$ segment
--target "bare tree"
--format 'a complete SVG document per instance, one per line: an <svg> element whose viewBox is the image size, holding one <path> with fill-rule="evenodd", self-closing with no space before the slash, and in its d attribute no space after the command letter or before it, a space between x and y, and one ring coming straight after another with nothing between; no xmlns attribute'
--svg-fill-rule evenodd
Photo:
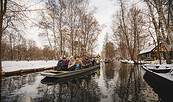
<svg viewBox="0 0 173 102"><path fill-rule="evenodd" d="M145 23L144 23L142 11L135 6L133 4L132 7L129 9L127 9L124 3L126 3L122 0L120 0L120 11L115 15L114 15L113 28L112 28L114 33L114 37L116 41L116 43L118 43L119 48L122 52L121 53L122 57L127 58L128 58L129 55L131 57L129 58L135 62L133 63L137 63L138 61L138 54L141 49L141 45L148 35L145 35L144 33L144 29ZM127 54L124 50L125 47L128 51L128 53ZM143 38L143 41L142 40Z"/></svg>
<svg viewBox="0 0 173 102"><path fill-rule="evenodd" d="M171 46L173 46L172 41L173 41L172 32L173 32L170 27L169 25L168 27L168 22L166 21L165 14L163 10L163 6L162 1L158 0L159 1L155 1L145 0L145 2L146 2L149 9L152 20L153 25L154 25L157 38L159 38L158 40L162 42L163 43L163 47L165 51L166 55L166 60L167 64L170 64L171 63L169 51L169 47L167 42L167 38L168 38L171 44ZM154 8L153 10L152 5L156 10L159 18L157 22L157 20L155 15L154 14ZM166 33L164 32L167 32L167 36L166 38ZM157 43L160 44L160 42ZM158 23L159 20L159 25Z"/></svg>
<svg viewBox="0 0 173 102"><path fill-rule="evenodd" d="M0 10L1 11L0 14L0 74L2 74L2 61L1 63L2 58L1 51L2 51L1 47L2 49L2 40L3 26L3 22L4 16L6 12L7 6L7 0L1 0L1 4L0 5L1 5Z"/></svg>

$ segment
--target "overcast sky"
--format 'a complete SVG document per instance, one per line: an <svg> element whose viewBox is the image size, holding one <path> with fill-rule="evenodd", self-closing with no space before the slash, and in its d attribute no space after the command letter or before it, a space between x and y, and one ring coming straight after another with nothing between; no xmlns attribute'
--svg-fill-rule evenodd
<svg viewBox="0 0 173 102"><path fill-rule="evenodd" d="M108 33L110 37L112 34L111 25L112 19L112 15L116 10L116 8L113 4L111 0L90 0L90 5L91 7L95 6L97 9L95 15L96 18L100 24L100 25L104 25L103 24L107 26L104 28L99 36L98 40L98 44L97 48L98 47L95 51L95 52L100 54L102 49L103 42L105 34Z"/></svg>

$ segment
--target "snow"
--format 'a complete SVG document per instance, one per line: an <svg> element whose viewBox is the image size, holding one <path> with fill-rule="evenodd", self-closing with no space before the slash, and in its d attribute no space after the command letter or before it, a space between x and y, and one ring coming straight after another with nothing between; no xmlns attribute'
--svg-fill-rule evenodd
<svg viewBox="0 0 173 102"><path fill-rule="evenodd" d="M58 61L56 60L50 60L48 61L41 60L37 61L28 61L30 62L26 61L2 61L2 68L3 72L8 72L20 70L25 69L31 69L42 68L56 66L56 65Z"/></svg>
<svg viewBox="0 0 173 102"><path fill-rule="evenodd" d="M171 73L173 76L173 70L172 68Z"/></svg>
<svg viewBox="0 0 173 102"><path fill-rule="evenodd" d="M139 54L143 54L149 52L151 52L155 47L155 45L149 45L151 46L144 48L142 51L141 50Z"/></svg>
<svg viewBox="0 0 173 102"><path fill-rule="evenodd" d="M130 60L121 60L121 62L125 62L128 63L133 64L134 62Z"/></svg>
<svg viewBox="0 0 173 102"><path fill-rule="evenodd" d="M154 73L162 77L167 79L168 80L172 81L173 83L173 76L171 75L169 74L171 73L165 73L167 74L163 73Z"/></svg>
<svg viewBox="0 0 173 102"><path fill-rule="evenodd" d="M166 61L162 61L162 64L159 64L159 61L157 60L155 65L154 62L155 61L150 61L149 60L150 64L145 64L143 65L149 68L156 68L157 65L158 68L156 69L160 69L171 68L173 69L173 64L166 64Z"/></svg>
<svg viewBox="0 0 173 102"><path fill-rule="evenodd" d="M131 60L121 60L119 61L123 62L131 64L133 64L135 63ZM147 61L138 61L138 63L142 64L146 63L150 63Z"/></svg>

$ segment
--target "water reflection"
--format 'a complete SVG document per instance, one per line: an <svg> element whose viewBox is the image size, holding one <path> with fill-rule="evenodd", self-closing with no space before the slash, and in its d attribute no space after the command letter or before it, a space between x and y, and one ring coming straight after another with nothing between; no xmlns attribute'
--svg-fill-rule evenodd
<svg viewBox="0 0 173 102"><path fill-rule="evenodd" d="M105 74L106 78L104 76L105 84L105 85L101 87L105 87L105 89L104 94L105 92L107 96L106 100L104 97L102 100L102 101L113 102L135 102L152 101L156 101L160 100L160 99L156 93L153 90L145 81L143 78L144 72L141 68L142 67L137 65L125 64L116 62L112 64L107 64L101 68L105 68L101 70L105 70L105 73L103 72ZM114 68L111 68L112 67ZM110 75L111 74L113 75Z"/></svg>
<svg viewBox="0 0 173 102"><path fill-rule="evenodd" d="M20 89L24 87L24 85L28 84L29 85L35 84L34 83L36 79L35 79L37 75L36 72L34 75L34 73L32 74L24 75L20 76L16 76L3 78L0 80L2 81L1 84L1 99L4 99L1 101L15 101L17 100L19 96L13 93L16 92Z"/></svg>
<svg viewBox="0 0 173 102"><path fill-rule="evenodd" d="M155 87L152 86L149 81L147 81L146 75L144 70L142 70L140 66L136 66L128 64L124 64L117 61L115 62L106 64L101 62L101 66L100 70L94 71L96 73L86 73L82 75L64 79L52 79L46 82L43 77L38 73L25 74L25 75L9 77L2 78L1 83L1 101L4 102L141 102L145 101L154 102L162 101L164 99L158 91L155 91Z"/></svg>
<svg viewBox="0 0 173 102"><path fill-rule="evenodd" d="M146 72L144 75L144 78L147 83L153 88L154 92L158 93L158 94L160 98L161 101L161 99L164 100L166 102L172 102L172 94L171 94L173 91L173 90L168 88L169 87L165 87L163 86L154 79L151 75L152 74L150 74Z"/></svg>
<svg viewBox="0 0 173 102"><path fill-rule="evenodd" d="M42 91L40 91L39 94L43 94L43 97L38 98L40 97L34 99L34 102L49 102L47 101L54 102L88 102L99 101L99 92L98 85L92 78L91 79L92 75L88 75L82 78L76 79L74 79L74 80L62 83L49 86L44 87L40 87L39 91L40 90L44 90Z"/></svg>

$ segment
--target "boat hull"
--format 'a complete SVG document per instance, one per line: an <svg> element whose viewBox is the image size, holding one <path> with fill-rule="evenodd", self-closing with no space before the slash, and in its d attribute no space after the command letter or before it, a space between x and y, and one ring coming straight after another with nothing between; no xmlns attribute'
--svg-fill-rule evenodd
<svg viewBox="0 0 173 102"><path fill-rule="evenodd" d="M171 90L173 90L173 76L169 73L157 73L151 70L146 68L146 67L143 66L143 69L146 71L147 75L148 75L156 82L165 88L167 88Z"/></svg>
<svg viewBox="0 0 173 102"><path fill-rule="evenodd" d="M151 73L146 72L143 77L144 79L153 90L156 94L157 93L162 100L164 102L172 102L172 93L171 95L172 91L169 87L162 87L164 86L159 83L161 82L156 81L159 79L156 79L156 78L151 75L153 74L149 74Z"/></svg>
<svg viewBox="0 0 173 102"><path fill-rule="evenodd" d="M61 78L68 77L76 75L90 71L100 68L100 65L95 65L97 66L94 66L87 68L74 71L69 71L65 73L57 73L43 72L40 74L43 76L56 78Z"/></svg>

